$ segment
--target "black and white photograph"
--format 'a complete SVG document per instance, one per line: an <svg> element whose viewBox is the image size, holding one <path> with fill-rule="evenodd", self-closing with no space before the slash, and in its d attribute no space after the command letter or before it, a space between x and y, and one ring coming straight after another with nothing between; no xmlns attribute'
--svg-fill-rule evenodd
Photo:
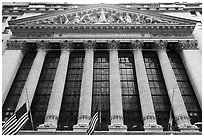
<svg viewBox="0 0 204 137"><path fill-rule="evenodd" d="M2 29L1 60L2 112L2 120L1 129L2 135L128 135L163 135L167 136L174 135L202 135L202 0L100 0L41 1L9 1L4 0L1 4Z"/></svg>

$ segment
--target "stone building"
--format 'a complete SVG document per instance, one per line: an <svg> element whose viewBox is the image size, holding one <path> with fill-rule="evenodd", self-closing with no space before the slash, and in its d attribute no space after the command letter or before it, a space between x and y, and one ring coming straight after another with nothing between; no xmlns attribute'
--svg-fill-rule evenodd
<svg viewBox="0 0 204 137"><path fill-rule="evenodd" d="M98 4L43 3L21 2L11 3L7 2L2 4L2 71L2 120L3 124L25 101L32 117L18 134L84 134L88 126L89 121L95 112L99 111L99 119L96 128L95 134L201 134L201 129L199 125L202 121L202 36L201 20L202 16L202 3L164 3Z"/></svg>

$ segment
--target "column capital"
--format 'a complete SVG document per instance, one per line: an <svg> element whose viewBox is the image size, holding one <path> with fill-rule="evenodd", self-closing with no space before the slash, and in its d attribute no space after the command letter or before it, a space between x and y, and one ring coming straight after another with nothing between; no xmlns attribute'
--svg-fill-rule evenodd
<svg viewBox="0 0 204 137"><path fill-rule="evenodd" d="M131 47L134 49L142 49L144 45L144 41L142 40L134 40L136 41L131 41Z"/></svg>
<svg viewBox="0 0 204 137"><path fill-rule="evenodd" d="M49 45L49 41L45 41L41 40L43 41L37 41L36 44L38 49L43 49L45 51L48 49Z"/></svg>
<svg viewBox="0 0 204 137"><path fill-rule="evenodd" d="M168 42L165 40L158 40L154 41L154 48L159 49L166 49L167 45Z"/></svg>
<svg viewBox="0 0 204 137"><path fill-rule="evenodd" d="M66 41L60 41L60 45L61 49L71 50L73 47L73 41L69 41L65 40Z"/></svg>
<svg viewBox="0 0 204 137"><path fill-rule="evenodd" d="M96 47L96 41L92 41L88 40L90 41L86 41L82 42L84 43L84 48L87 50L94 50Z"/></svg>
<svg viewBox="0 0 204 137"><path fill-rule="evenodd" d="M29 48L26 42L27 41L20 41L14 40L16 41L8 41L6 47L7 45L7 49L5 50L21 50L23 53L24 55L28 50Z"/></svg>
<svg viewBox="0 0 204 137"><path fill-rule="evenodd" d="M197 50L198 48L198 44L197 40L179 40L178 43L178 47L177 48L178 50L191 49L192 50L193 49Z"/></svg>
<svg viewBox="0 0 204 137"><path fill-rule="evenodd" d="M113 41L108 41L107 44L109 49L111 49L115 50L119 49L120 43L120 41L119 41L111 40Z"/></svg>

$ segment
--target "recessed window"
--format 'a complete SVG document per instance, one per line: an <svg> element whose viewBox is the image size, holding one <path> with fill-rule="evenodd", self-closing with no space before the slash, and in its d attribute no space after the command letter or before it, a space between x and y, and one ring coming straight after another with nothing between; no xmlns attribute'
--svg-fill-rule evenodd
<svg viewBox="0 0 204 137"><path fill-rule="evenodd" d="M119 57L119 61L120 77L122 93L122 102L123 108L124 124L127 125L128 129L128 131L143 131L143 124L141 108L140 104L139 93L138 91L135 71L134 58L132 53L131 52L119 51L118 55Z"/></svg>
<svg viewBox="0 0 204 137"><path fill-rule="evenodd" d="M73 130L73 126L77 124L78 111L79 107L79 100L80 96L81 86L83 71L84 58L85 56L84 51L74 51L70 54L68 67L64 90L61 108L59 117L58 126L57 130Z"/></svg>
<svg viewBox="0 0 204 137"><path fill-rule="evenodd" d="M109 55L107 51L99 51L94 53L94 64L93 73L94 71L93 79L93 83L92 102L92 117L97 110L99 113L99 121L97 125L95 130L98 131L108 131L108 125L110 125L110 91L109 86L110 88L109 79ZM104 47L104 44L100 44L103 45Z"/></svg>

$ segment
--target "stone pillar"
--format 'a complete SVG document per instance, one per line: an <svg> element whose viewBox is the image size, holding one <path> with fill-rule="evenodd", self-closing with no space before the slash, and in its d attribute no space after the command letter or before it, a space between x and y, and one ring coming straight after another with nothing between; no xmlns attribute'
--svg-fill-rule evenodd
<svg viewBox="0 0 204 137"><path fill-rule="evenodd" d="M197 41L179 41L179 45L178 45L180 49L180 55L185 68L188 75L193 88L198 101L201 109L202 109L202 57L200 51L198 50L198 46Z"/></svg>
<svg viewBox="0 0 204 137"><path fill-rule="evenodd" d="M61 42L61 48L62 48L60 57L58 65L55 76L51 93L47 110L44 124L41 124L38 128L39 131L56 131L58 122L61 105L62 101L65 82L67 74L68 65L70 52L69 50L71 47L72 44L73 43L65 41L67 42Z"/></svg>
<svg viewBox="0 0 204 137"><path fill-rule="evenodd" d="M136 41L132 42L132 44L134 57L136 74L138 86L140 100L142 112L143 119L145 132L146 131L163 131L163 130L162 126L157 124L156 117L153 104L151 93L148 80L146 71L145 66L141 49L142 49L143 45L143 41Z"/></svg>
<svg viewBox="0 0 204 137"><path fill-rule="evenodd" d="M79 132L84 132L87 130L89 122L90 122L91 116L92 97L92 92L93 76L93 72L94 54L93 50L94 48L96 43L93 41L87 41L83 43L85 44L84 45L86 50L85 51L85 57L83 71L82 81L81 85L80 100L79 105L78 120L77 125L74 125L73 130Z"/></svg>
<svg viewBox="0 0 204 137"><path fill-rule="evenodd" d="M48 46L48 42L37 42L37 48L38 46L37 53L37 54L33 62L31 69L29 73L26 81L21 95L18 102L16 109L17 111L25 102L27 103L27 107L29 110L34 96L34 95L38 82L43 65L46 54L46 47Z"/></svg>
<svg viewBox="0 0 204 137"><path fill-rule="evenodd" d="M25 53L26 53L27 49L28 49L25 42L19 41L9 41L7 44L7 49L4 54L2 58L2 107L5 101L8 94L11 86L18 70Z"/></svg>
<svg viewBox="0 0 204 137"><path fill-rule="evenodd" d="M169 98L170 98L171 105L173 109L174 116L179 129L181 130L179 131L194 131L198 130L198 128L192 125L191 125L189 116L188 115L183 99L175 76L172 68L168 57L166 51L167 41L163 41L161 40L159 41L155 41L155 46L158 50L157 52L159 60L161 66L162 72L166 86Z"/></svg>
<svg viewBox="0 0 204 137"><path fill-rule="evenodd" d="M108 45L110 49L109 61L110 65L110 103L111 125L109 125L109 131L118 132L120 132L127 131L127 127L128 126L124 125L123 116L122 97L121 86L120 79L119 64L118 57L118 53L117 49L119 48L119 42L111 41L113 42L108 42Z"/></svg>

